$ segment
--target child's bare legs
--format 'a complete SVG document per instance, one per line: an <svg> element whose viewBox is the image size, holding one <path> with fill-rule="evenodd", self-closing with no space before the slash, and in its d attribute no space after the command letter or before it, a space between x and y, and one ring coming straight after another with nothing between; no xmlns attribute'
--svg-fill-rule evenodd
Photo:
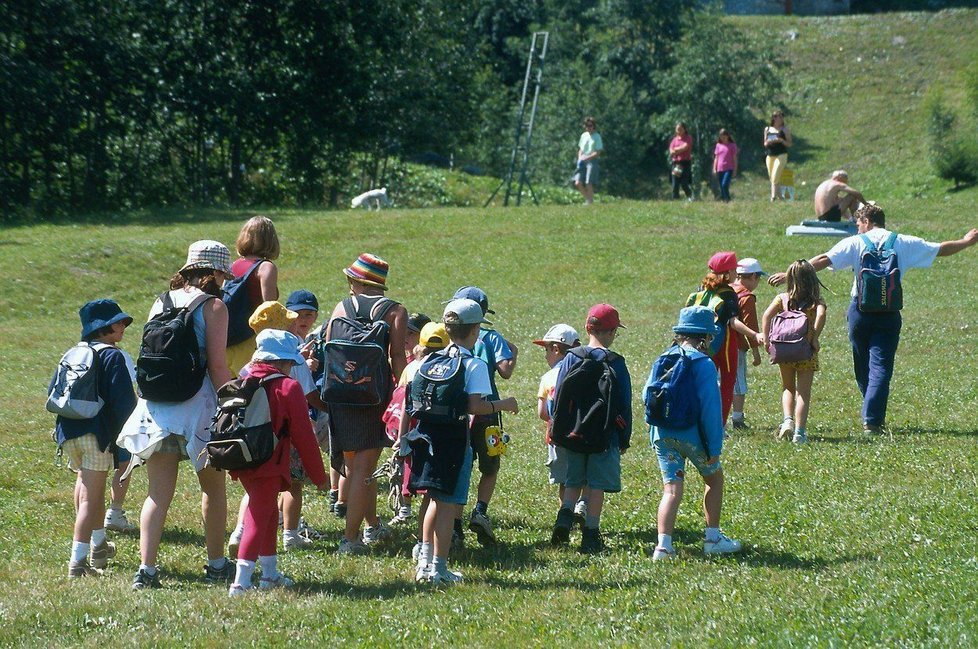
<svg viewBox="0 0 978 649"><path fill-rule="evenodd" d="M778 366L781 374L782 386L782 402L783 422L779 431L779 436L783 438L786 434L790 434L790 430L786 429L786 424L793 421L795 409L796 375L795 369L784 364Z"/></svg>
<svg viewBox="0 0 978 649"><path fill-rule="evenodd" d="M585 488L586 495L587 509L586 523L587 527L598 527L603 507L604 495L604 490Z"/></svg>
<svg viewBox="0 0 978 649"><path fill-rule="evenodd" d="M423 537L423 542L434 542L434 556L444 558L448 557L451 547L455 519L461 515L462 505L432 500L427 509L425 517L426 522Z"/></svg>
<svg viewBox="0 0 978 649"><path fill-rule="evenodd" d="M810 370L801 370L797 372L794 414L796 429L805 429L810 408L811 392L814 376L814 372Z"/></svg>
<svg viewBox="0 0 978 649"><path fill-rule="evenodd" d="M724 471L720 470L713 474L703 478L705 484L703 505L706 523L706 528L719 528L723 494L724 479L723 472Z"/></svg>
<svg viewBox="0 0 978 649"><path fill-rule="evenodd" d="M154 453L146 462L148 485L148 493L141 510L140 519L140 554L142 564L151 567L155 567L164 524L174 493L177 479L180 456L175 453Z"/></svg>
<svg viewBox="0 0 978 649"><path fill-rule="evenodd" d="M683 489L684 483L681 479L673 482L668 482L664 484L662 497L658 508L657 519L657 530L659 535L672 535L674 530L676 517L683 495Z"/></svg>
<svg viewBox="0 0 978 649"><path fill-rule="evenodd" d="M123 474L129 465L129 461L120 464L114 473L111 488L111 499L110 508L118 510L122 510L129 487L129 480L120 483L120 478Z"/></svg>
<svg viewBox="0 0 978 649"><path fill-rule="evenodd" d="M303 501L303 491L304 481L298 480L293 480L289 490L281 493L281 508L283 520L283 530L296 530L299 526Z"/></svg>
<svg viewBox="0 0 978 649"><path fill-rule="evenodd" d="M91 541L92 531L101 528L104 519L105 507L104 501L107 472L82 469L77 474L75 489L76 515L74 527L74 541L87 544Z"/></svg>
<svg viewBox="0 0 978 649"><path fill-rule="evenodd" d="M214 561L225 557L224 547L226 530L227 516L226 473L208 466L198 471L197 476L202 490L201 507L201 513L204 524L205 540L208 559Z"/></svg>
<svg viewBox="0 0 978 649"><path fill-rule="evenodd" d="M376 508L377 490L376 481L366 484L366 480L375 472L381 449L366 449L364 450L344 453L347 467L346 483L349 490L349 499L347 503L346 524L344 536L349 542L356 542L360 537L361 524L365 521L370 526L376 526L379 522L377 517Z"/></svg>
<svg viewBox="0 0 978 649"><path fill-rule="evenodd" d="M736 394L736 392L733 396L732 406L732 410L735 414L744 412L745 401L746 399L746 395Z"/></svg>

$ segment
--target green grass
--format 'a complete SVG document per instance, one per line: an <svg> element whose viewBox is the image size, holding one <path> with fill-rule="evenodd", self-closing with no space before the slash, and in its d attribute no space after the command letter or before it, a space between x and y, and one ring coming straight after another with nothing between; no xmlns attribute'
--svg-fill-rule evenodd
<svg viewBox="0 0 978 649"><path fill-rule="evenodd" d="M723 527L747 545L742 556L711 561L701 557L700 479L690 477L676 532L679 562L663 566L650 563L661 478L641 424L623 461L625 492L610 498L603 523L612 551L590 559L547 547L556 498L547 484L541 426L532 413L536 387L546 364L531 341L558 320L580 326L587 308L597 300L617 304L629 329L616 344L641 386L687 293L695 288L712 251L730 248L775 270L826 250L828 240L783 237L784 227L810 215L810 199L771 206L746 182L734 204L621 202L583 207L393 210L380 213L274 211L283 249L279 265L282 292L309 287L327 306L345 295L341 269L365 249L391 261L391 295L413 309L435 314L457 286L473 283L488 290L498 328L522 349L516 374L501 390L517 397L525 410L505 423L513 438L492 509L503 545L491 551L472 548L454 560L468 583L447 593L415 590L406 533L387 551L360 560L335 557L340 528L317 495L307 496L306 518L332 535L313 552L282 556L299 589L230 602L224 590L204 585L198 486L185 463L160 554L167 588L133 595L128 586L139 560L136 538L118 537L119 556L102 580L70 584L64 577L72 519L72 475L54 465L53 418L43 410L43 392L59 354L78 338L77 307L87 299L110 295L141 320L194 239L234 240L244 213L168 211L108 219L105 223L51 224L0 230L7 272L0 298L0 409L4 425L0 495L0 646L245 644L331 641L370 646L434 644L548 646L588 641L605 644L820 646L974 646L978 627L974 598L978 476L976 364L978 299L970 289L976 251L970 250L907 276L905 321L889 415L895 438L867 440L858 435L860 401L853 381L844 317L851 274L824 272L829 311L806 448L776 443L771 433L779 418L777 371L768 365L752 370L747 412L754 429L730 441L723 456L728 480ZM930 180L921 192L910 170L919 133L904 128L908 140L875 138L860 149L854 181L885 203L892 227L933 240L957 238L974 224L978 189L945 194ZM973 42L965 24L976 12L919 17L901 15L844 19L758 19L759 28L780 31L799 25L802 37L788 48L810 47L809 74L815 75L819 58L807 35L819 33L823 43L895 21L937 30L919 56L957 56ZM792 126L816 151L802 169L840 166L829 152L850 150L824 116L794 116ZM134 479L127 508L137 512L147 484L141 470ZM861 132L883 133L892 116L888 108ZM837 66L825 74L824 87L843 87ZM122 346L135 354L139 328L132 328ZM775 291L761 286L758 301L765 305ZM876 165L897 161L891 176ZM869 89L888 107L882 88Z"/></svg>

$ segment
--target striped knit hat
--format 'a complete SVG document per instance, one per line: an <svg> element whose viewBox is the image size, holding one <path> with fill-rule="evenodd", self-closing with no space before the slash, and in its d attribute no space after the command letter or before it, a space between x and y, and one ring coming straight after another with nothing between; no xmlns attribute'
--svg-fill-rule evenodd
<svg viewBox="0 0 978 649"><path fill-rule="evenodd" d="M389 268L388 263L384 260L377 256L369 253L362 253L351 265L343 271L345 275L351 279L367 285L379 288L386 291L387 287L385 283Z"/></svg>

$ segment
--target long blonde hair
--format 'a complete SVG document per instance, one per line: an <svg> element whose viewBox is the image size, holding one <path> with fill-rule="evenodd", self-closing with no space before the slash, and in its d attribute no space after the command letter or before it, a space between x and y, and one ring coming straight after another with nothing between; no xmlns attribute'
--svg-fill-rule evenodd
<svg viewBox="0 0 978 649"><path fill-rule="evenodd" d="M821 285L814 268L807 260L801 259L792 263L787 270L787 291L789 306L799 309L808 309L821 301Z"/></svg>
<svg viewBox="0 0 978 649"><path fill-rule="evenodd" d="M237 254L242 257L254 256L265 259L273 260L277 259L280 253L280 244L274 224L267 216L254 216L246 222L239 233L235 245Z"/></svg>

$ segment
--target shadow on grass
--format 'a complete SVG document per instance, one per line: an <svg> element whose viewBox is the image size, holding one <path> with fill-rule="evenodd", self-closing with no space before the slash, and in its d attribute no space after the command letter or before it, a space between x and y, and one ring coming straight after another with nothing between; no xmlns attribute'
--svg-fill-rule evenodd
<svg viewBox="0 0 978 649"><path fill-rule="evenodd" d="M4 224L5 229L13 229L38 225L70 226L77 225L128 225L167 226L183 224L234 221L244 221L251 215L267 213L269 209L255 208L180 207L166 207L164 208L149 208L112 212L99 212L66 216L53 216L41 219L26 219ZM319 211L326 211L330 208L324 207Z"/></svg>
<svg viewBox="0 0 978 649"><path fill-rule="evenodd" d="M203 535L200 531L194 531L183 528L165 528L163 529L161 545L165 546L169 544L197 546L195 547L205 548L205 539Z"/></svg>
<svg viewBox="0 0 978 649"><path fill-rule="evenodd" d="M874 555L867 553L840 556L832 558L814 557L802 557L786 552L779 551L759 545L753 545L739 555L729 555L731 559L739 563L751 566L774 568L789 570L799 570L820 571L838 565L875 559ZM711 557L703 557L708 561L714 559Z"/></svg>

